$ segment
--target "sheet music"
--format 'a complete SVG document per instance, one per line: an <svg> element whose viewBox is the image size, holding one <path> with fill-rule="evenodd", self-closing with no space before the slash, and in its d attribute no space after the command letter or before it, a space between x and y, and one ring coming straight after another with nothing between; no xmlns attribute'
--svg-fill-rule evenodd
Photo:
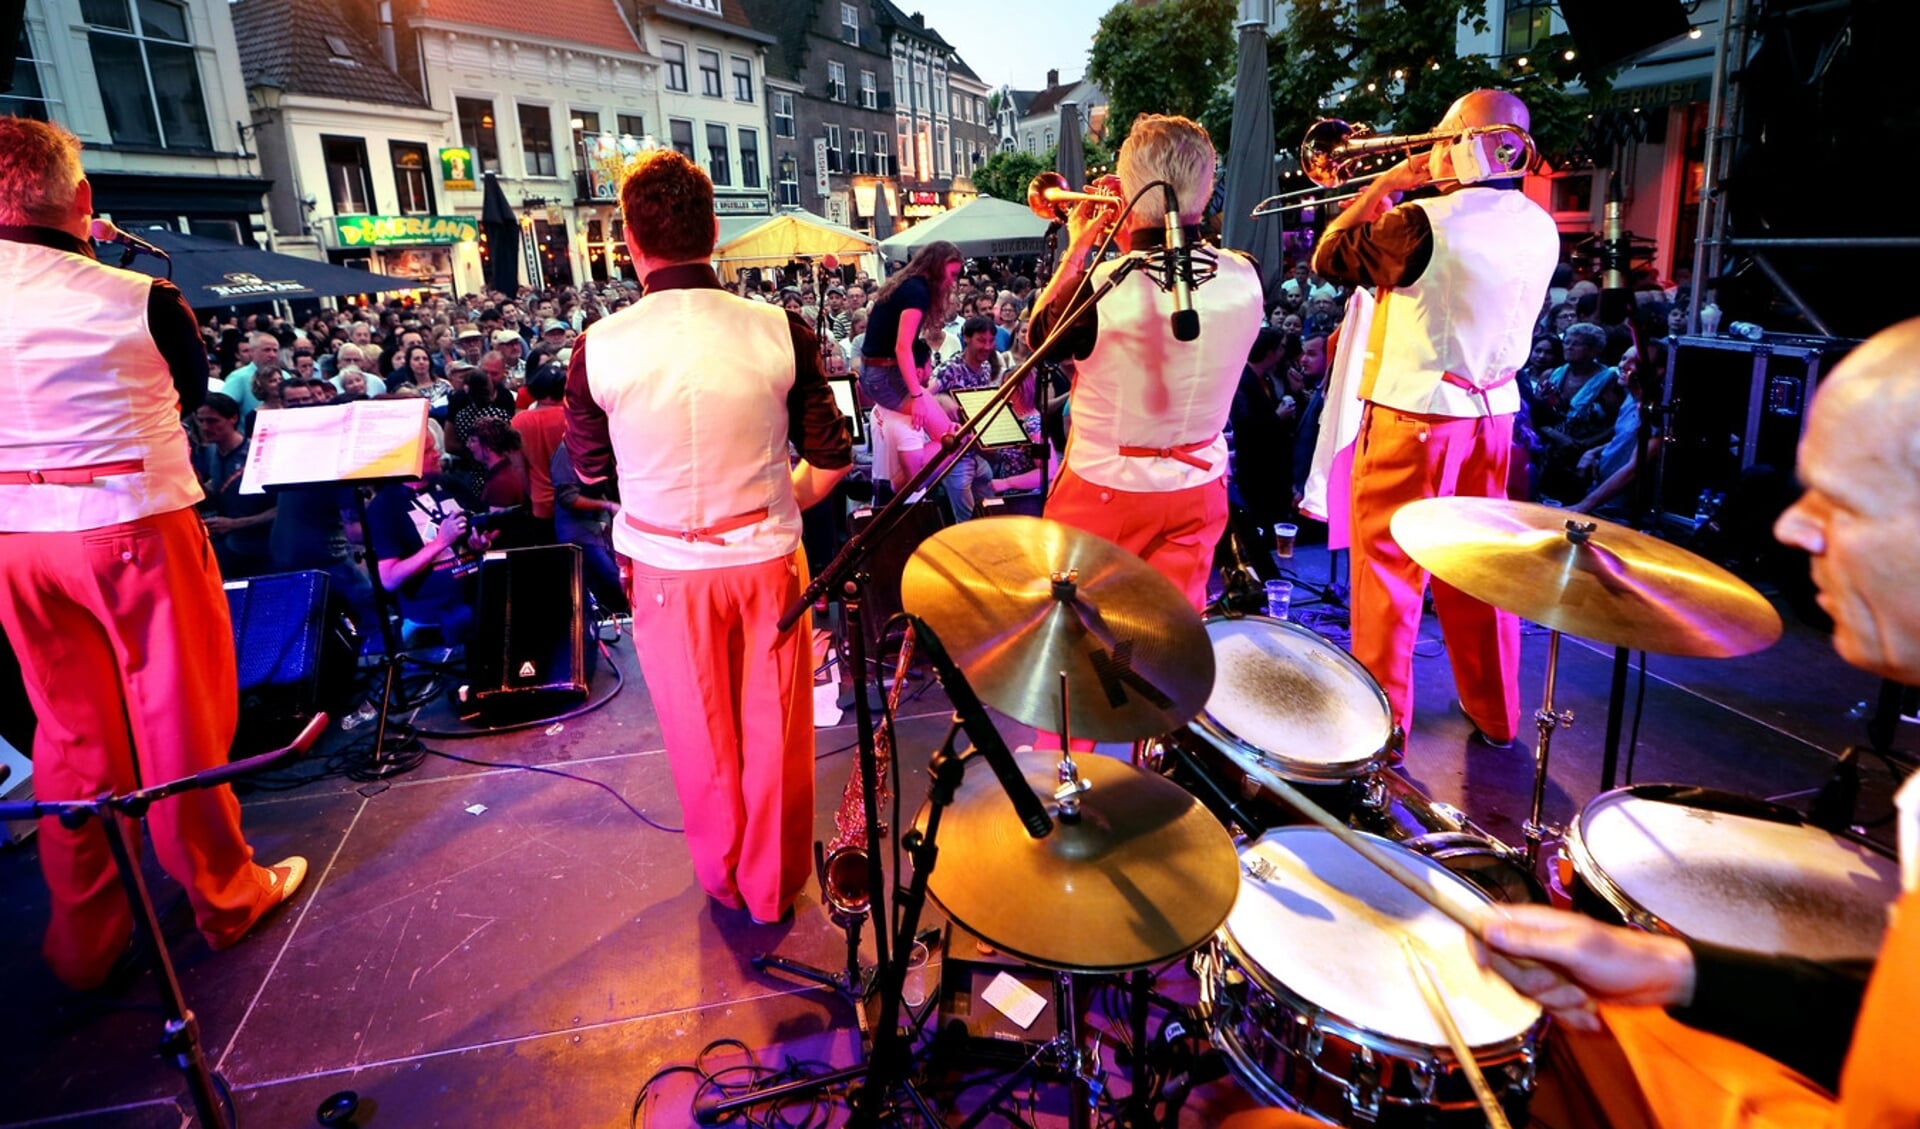
<svg viewBox="0 0 1920 1129"><path fill-rule="evenodd" d="M424 473L430 445L426 426L430 405L423 399L399 399L262 411L257 414L241 488L242 494L259 494L270 486L291 485L412 476Z"/></svg>

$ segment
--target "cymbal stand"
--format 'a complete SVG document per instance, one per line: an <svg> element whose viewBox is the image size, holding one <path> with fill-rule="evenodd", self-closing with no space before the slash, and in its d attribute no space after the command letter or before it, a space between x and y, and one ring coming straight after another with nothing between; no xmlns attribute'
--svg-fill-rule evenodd
<svg viewBox="0 0 1920 1129"><path fill-rule="evenodd" d="M1526 857L1530 865L1537 862L1543 839L1550 835L1558 835L1558 829L1545 824L1542 819L1552 736L1557 727L1572 725L1573 711L1555 711L1554 701L1561 634L1557 629L1549 632L1549 645L1544 684L1543 704L1534 716L1538 731L1538 743L1535 756L1535 771L1529 815L1522 827L1526 842Z"/></svg>

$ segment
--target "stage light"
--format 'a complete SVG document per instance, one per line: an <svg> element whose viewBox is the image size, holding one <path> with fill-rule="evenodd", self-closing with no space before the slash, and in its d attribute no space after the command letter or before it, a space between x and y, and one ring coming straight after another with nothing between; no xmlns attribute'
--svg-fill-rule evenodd
<svg viewBox="0 0 1920 1129"><path fill-rule="evenodd" d="M1698 25L1690 27L1688 34L1690 39L1699 39L1702 35L1702 30Z"/></svg>
<svg viewBox="0 0 1920 1129"><path fill-rule="evenodd" d="M1529 58L1525 56L1521 56L1516 61L1516 66L1520 68L1525 68L1529 66L1530 62Z"/></svg>
<svg viewBox="0 0 1920 1129"><path fill-rule="evenodd" d="M1569 49L1563 53L1563 60L1570 62L1576 58L1576 51Z"/></svg>

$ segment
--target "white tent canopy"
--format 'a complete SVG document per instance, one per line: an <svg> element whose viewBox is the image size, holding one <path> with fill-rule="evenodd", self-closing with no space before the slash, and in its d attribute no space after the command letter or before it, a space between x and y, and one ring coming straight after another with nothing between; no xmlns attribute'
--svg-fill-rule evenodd
<svg viewBox="0 0 1920 1129"><path fill-rule="evenodd" d="M719 238L713 256L723 278L731 281L745 266L781 267L801 255L815 260L829 253L850 259L873 253L874 242L867 236L806 212L786 210L771 216L723 217L719 220Z"/></svg>
<svg viewBox="0 0 1920 1129"><path fill-rule="evenodd" d="M931 242L944 240L956 244L964 256L973 257L1033 255L1044 253L1047 222L1025 206L987 197L979 197L959 207L916 225L880 243L880 253L888 260L908 261L919 248Z"/></svg>

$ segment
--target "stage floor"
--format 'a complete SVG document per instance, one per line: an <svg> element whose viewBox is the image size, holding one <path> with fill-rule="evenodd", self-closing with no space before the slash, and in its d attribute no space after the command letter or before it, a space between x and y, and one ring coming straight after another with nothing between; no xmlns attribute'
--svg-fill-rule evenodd
<svg viewBox="0 0 1920 1129"><path fill-rule="evenodd" d="M836 968L844 945L810 887L791 922L766 928L710 903L694 881L680 836L650 827L605 790L549 774L430 758L417 770L383 785L327 776L284 791L253 791L244 798L246 828L263 862L301 852L313 870L298 898L235 949L214 955L194 932L178 886L148 870L209 1058L232 1084L242 1126L314 1125L314 1108L336 1090L358 1091L362 1129L490 1124L547 1127L626 1127L640 1085L662 1067L688 1063L713 1039L740 1039L768 1064L799 1057L848 1066L859 1054L854 1011L828 992L753 971L751 957L768 950ZM1706 785L1803 806L1832 770L1833 752L1865 738L1855 703L1873 701L1879 684L1835 658L1824 637L1790 620L1784 640L1761 655L1715 663L1651 657L1633 779ZM0 1126L180 1127L189 1108L182 1079L157 1052L160 1018L150 976L111 1001L69 992L53 981L37 954L48 903L32 845L0 853L0 977L9 1021L0 1030ZM554 728L428 744L466 758L555 768L608 786L651 819L675 827L681 817L631 639L611 647L627 685L606 707ZM1531 781L1531 734L1512 752L1470 745L1435 622L1429 617L1416 666L1420 705L1404 772L1432 797L1457 805L1494 834L1518 844ZM1558 704L1577 719L1555 737L1547 816L1562 824L1598 791L1611 653L1572 639L1562 649ZM945 700L936 686L903 706L899 746L909 812L925 797L925 762L946 729ZM852 728L819 729L817 834L828 839L851 758ZM1181 1124L1205 1125L1249 1101L1227 1080L1197 1092ZM688 1125L692 1082L682 1075L662 1084L647 1124ZM1548 636L1530 629L1524 641L1523 697L1528 715L1539 704ZM1886 810L1886 770L1868 762L1862 815ZM1064 1087L1040 1086L1038 1122L1063 1125ZM331 735L303 772L364 732ZM442 705L422 712L422 725L459 729ZM985 1083L960 1095L955 1122L992 1089ZM1302 574L1325 576L1324 556L1303 549ZM1003 723L1010 745L1030 739L1030 729Z"/></svg>

